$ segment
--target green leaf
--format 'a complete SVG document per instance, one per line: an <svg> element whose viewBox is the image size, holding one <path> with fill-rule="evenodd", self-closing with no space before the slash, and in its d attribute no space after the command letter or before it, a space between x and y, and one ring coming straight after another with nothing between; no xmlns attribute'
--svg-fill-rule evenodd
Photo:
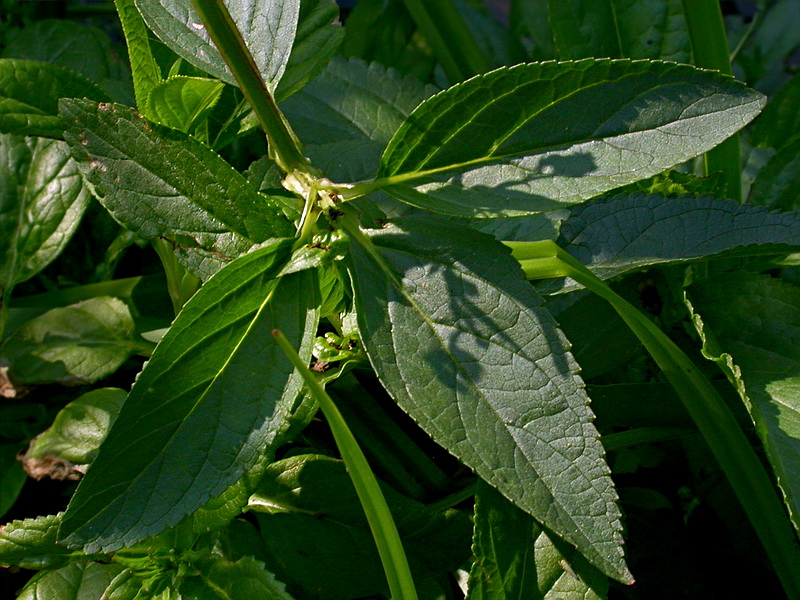
<svg viewBox="0 0 800 600"><path fill-rule="evenodd" d="M248 0L226 3L227 8L252 55L256 65L270 91L274 91L283 74L290 55L298 23L300 0ZM136 0L135 4L140 11L146 23L167 46L190 63L215 77L236 86L236 82L219 52L212 42L193 6L184 0Z"/></svg>
<svg viewBox="0 0 800 600"><path fill-rule="evenodd" d="M206 261L215 262L216 269L248 250L256 243L294 235L294 227L281 212L282 199L271 199L256 192L244 178L211 149L186 134L149 123L131 109L117 105L68 100L61 102L62 115L72 123L65 135L84 177L100 201L122 225L144 238L165 237L187 253L195 255L195 262L188 265L193 272L208 277Z"/></svg>
<svg viewBox="0 0 800 600"><path fill-rule="evenodd" d="M546 531L529 515L517 508L491 487L483 484L477 488L475 504L475 531L473 541L473 563L468 584L468 600L507 600L524 598L531 600L555 600L563 598L580 598L586 600L599 600L606 597L608 580L572 549Z"/></svg>
<svg viewBox="0 0 800 600"><path fill-rule="evenodd" d="M774 278L745 272L737 272L695 282L687 289L687 300L693 313L693 321L703 339L705 355L719 364L735 385L750 413L783 493L796 528L800 529L800 346L800 288Z"/></svg>
<svg viewBox="0 0 800 600"><path fill-rule="evenodd" d="M800 134L800 74L796 74L793 78L783 85L770 100L765 109L754 122L751 133L751 141L754 146L763 147L781 148L794 137Z"/></svg>
<svg viewBox="0 0 800 600"><path fill-rule="evenodd" d="M224 84L217 80L196 77L174 76L154 86L148 95L146 103L147 108L146 112L150 118L162 124L185 133L189 133L193 126L204 118L209 113L221 96Z"/></svg>
<svg viewBox="0 0 800 600"><path fill-rule="evenodd" d="M74 558L80 559L83 555L67 548L56 544L57 531L61 521L62 513L12 522L0 527L0 565L7 566L16 566L27 569L56 569L66 565Z"/></svg>
<svg viewBox="0 0 800 600"><path fill-rule="evenodd" d="M567 342L533 288L525 282L518 264L496 240L474 230L429 217L403 220L379 230L367 231L368 239L354 231L350 270L362 341L379 379L398 404L436 441L519 506L574 545L605 572L624 581L631 580L622 556L619 514L614 491L577 366L567 349Z"/></svg>
<svg viewBox="0 0 800 600"><path fill-rule="evenodd" d="M119 299L108 297L97 297L69 307L53 309L27 322L6 339L0 348L0 364L8 369L7 373L10 380L16 387L49 383L60 383L64 385L80 385L95 382L113 373L133 354L148 349L151 345L137 336L130 311L126 304Z"/></svg>
<svg viewBox="0 0 800 600"><path fill-rule="evenodd" d="M21 446L17 443L2 443L0 446L0 517L4 516L14 504L22 489L27 478L26 474L17 458Z"/></svg>
<svg viewBox="0 0 800 600"><path fill-rule="evenodd" d="M123 571L123 567L116 564L102 564L89 562L72 564L53 571L46 571L35 575L19 594L16 600L81 600L101 598L111 582L117 575Z"/></svg>
<svg viewBox="0 0 800 600"><path fill-rule="evenodd" d="M558 56L563 60L599 57L644 59L660 59L685 63L691 61L689 38L681 0L549 0L549 19Z"/></svg>
<svg viewBox="0 0 800 600"><path fill-rule="evenodd" d="M382 186L405 202L437 212L466 217L498 217L535 213L577 203L619 186L647 178L709 150L752 120L764 104L763 96L728 77L688 66L662 62L590 59L576 62L527 64L497 70L448 89L421 104L394 135L383 156L374 189Z"/></svg>
<svg viewBox="0 0 800 600"><path fill-rule="evenodd" d="M84 394L68 404L57 414L52 426L34 440L25 455L25 460L41 459L49 455L54 456L78 465L87 465L93 461L99 447L117 416L127 394L124 390L116 388L102 388Z"/></svg>
<svg viewBox="0 0 800 600"><path fill-rule="evenodd" d="M0 294L9 293L13 286L34 276L59 255L76 230L90 199L66 144L60 141L32 138L24 138L0 134Z"/></svg>
<svg viewBox="0 0 800 600"><path fill-rule="evenodd" d="M290 258L291 241L285 240L244 256L216 274L187 302L141 373L97 457L69 505L61 531L65 544L106 551L132 544L166 529L226 490L254 464L260 454L273 450L271 445L288 423L289 413L300 390L300 380L273 341L271 331L278 326L308 361L317 323L314 270L278 277Z"/></svg>
<svg viewBox="0 0 800 600"><path fill-rule="evenodd" d="M414 108L433 93L433 88L422 84L416 79L375 63L368 64L356 59L347 60L339 58L332 60L318 78L280 106L299 137L307 142L303 150L318 168L335 181L356 181L372 175L378 166L381 154L394 133Z"/></svg>
<svg viewBox="0 0 800 600"><path fill-rule="evenodd" d="M256 513L267 550L267 564L287 585L290 592L299 597L320 597L319 590L327 590L330 598L357 598L386 594L388 590L378 554L364 512L342 461L319 455L299 455L270 465L258 490L251 498L250 509ZM440 577L457 569L468 557L470 526L468 516L460 511L437 512L382 485L382 490L396 523L416 581Z"/></svg>
<svg viewBox="0 0 800 600"><path fill-rule="evenodd" d="M769 208L790 211L800 207L800 133L790 141L785 143L760 171L754 182L748 199L749 203L769 206Z"/></svg>
<svg viewBox="0 0 800 600"><path fill-rule="evenodd" d="M290 57L283 77L276 91L277 100L282 101L301 89L320 74L334 55L344 37L344 28L331 22L339 16L339 8L334 0L301 0L298 25Z"/></svg>
<svg viewBox="0 0 800 600"><path fill-rule="evenodd" d="M668 198L658 195L633 194L594 201L573 209L571 216L562 223L559 244L603 280L631 271L646 268L653 265L687 261L702 258L734 255L751 256L792 251L800 245L800 217L787 213L770 212L764 208L706 197L694 198L690 197Z"/></svg>
<svg viewBox="0 0 800 600"><path fill-rule="evenodd" d="M285 590L285 585L275 579L274 575L265 569L264 564L255 560L251 557L244 557L234 563L222 557L209 558L197 565L202 573L198 576L186 578L181 585L181 598L188 600L294 600Z"/></svg>
<svg viewBox="0 0 800 600"><path fill-rule="evenodd" d="M64 126L58 115L58 99L64 97L84 97L99 101L109 101L107 94L87 79L68 69L58 65L26 60L10 59L0 59L0 131L22 135L33 135L57 138L63 137Z"/></svg>

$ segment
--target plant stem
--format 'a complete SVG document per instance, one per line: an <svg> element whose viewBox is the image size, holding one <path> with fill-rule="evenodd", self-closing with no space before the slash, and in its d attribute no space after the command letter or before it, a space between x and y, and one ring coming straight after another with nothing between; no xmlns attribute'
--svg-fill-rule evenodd
<svg viewBox="0 0 800 600"><path fill-rule="evenodd" d="M724 23L718 0L682 0L695 63L698 67L717 70L724 74L732 75L732 68ZM725 184L728 198L741 202L742 198L739 135L735 134L704 155L704 170L706 175L715 172L723 172L725 179Z"/></svg>
<svg viewBox="0 0 800 600"><path fill-rule="evenodd" d="M486 72L490 69L490 65L468 28L452 0L405 0L406 7L420 30L425 35L451 84L457 83L478 74Z"/></svg>
<svg viewBox="0 0 800 600"><path fill-rule="evenodd" d="M640 340L663 372L688 411L726 475L752 523L789 597L800 598L800 545L772 481L738 425L730 410L708 380L673 341L645 316L554 242L549 241L529 244L511 244L513 255L519 259L527 276L546 277L568 276L608 301ZM534 257L538 250L543 258Z"/></svg>
<svg viewBox="0 0 800 600"><path fill-rule="evenodd" d="M364 455L335 404L280 331L273 329L273 335L277 343L303 378L311 393L318 402L325 416L362 505L379 552L393 600L416 600L417 596L405 553L395 524L378 483Z"/></svg>
<svg viewBox="0 0 800 600"><path fill-rule="evenodd" d="M311 172L309 163L300 151L299 142L277 105L275 100L265 83L254 60L222 0L191 0L208 32L232 73L245 97L253 109L267 135L271 154L279 166L287 173L298 171L305 173Z"/></svg>

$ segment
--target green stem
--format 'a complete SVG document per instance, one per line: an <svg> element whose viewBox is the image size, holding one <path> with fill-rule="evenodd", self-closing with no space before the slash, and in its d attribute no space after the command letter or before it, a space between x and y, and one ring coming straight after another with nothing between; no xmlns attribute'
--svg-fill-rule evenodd
<svg viewBox="0 0 800 600"><path fill-rule="evenodd" d="M430 44L449 81L454 84L490 70L490 65L468 28L452 0L437 0L433 1L417 0L405 0L406 7L417 25Z"/></svg>
<svg viewBox="0 0 800 600"><path fill-rule="evenodd" d="M515 257L524 256L520 261L527 273L528 267L540 277L568 276L608 301L640 340L662 370L694 421L726 475L750 519L789 597L800 598L800 545L772 481L739 426L730 410L706 377L700 372L678 346L644 315L621 297L578 261L553 242L540 242L535 246L512 244L512 253ZM538 249L544 255L539 259L534 256ZM548 265L552 266L551 275L545 273Z"/></svg>
<svg viewBox="0 0 800 600"><path fill-rule="evenodd" d="M698 67L717 70L724 74L732 75L732 68L724 22L718 0L682 0L695 63ZM720 172L724 174L727 198L742 202L739 136L735 134L704 155L704 169L706 175L715 172Z"/></svg>
<svg viewBox="0 0 800 600"><path fill-rule="evenodd" d="M132 71L133 83L137 106L140 113L147 117L146 101L152 89L162 81L160 70L153 56L148 39L148 30L133 0L115 0L115 4L125 37Z"/></svg>
<svg viewBox="0 0 800 600"><path fill-rule="evenodd" d="M416 600L417 596L406 556L395 524L378 483L364 455L335 404L280 331L273 329L273 335L277 343L303 378L311 393L318 402L325 416L367 517L386 575L393 600Z"/></svg>
<svg viewBox="0 0 800 600"><path fill-rule="evenodd" d="M192 0L205 27L232 73L245 97L253 109L268 137L271 154L277 163L286 173L298 172L311 173L309 163L300 151L299 142L277 105L275 100L265 83L254 60L222 0Z"/></svg>

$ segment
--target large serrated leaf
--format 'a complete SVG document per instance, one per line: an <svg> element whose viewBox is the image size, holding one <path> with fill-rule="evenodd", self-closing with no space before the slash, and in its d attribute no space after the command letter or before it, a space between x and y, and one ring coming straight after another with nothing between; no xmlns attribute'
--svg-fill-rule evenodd
<svg viewBox="0 0 800 600"><path fill-rule="evenodd" d="M431 97L417 108L395 134L384 153L378 173L379 184L405 202L437 212L466 217L497 217L536 213L587 200L603 192L654 175L713 148L753 119L764 105L763 96L726 76L664 61L588 60L574 62L526 64L497 70L472 79Z"/></svg>
<svg viewBox="0 0 800 600"><path fill-rule="evenodd" d="M619 514L616 497L577 366L567 349L567 342L508 252L494 238L449 222L428 217L404 220L353 241L350 268L361 336L370 360L385 388L431 437L536 519L579 548L584 555L610 575L623 581L631 580L622 556Z"/></svg>
<svg viewBox="0 0 800 600"><path fill-rule="evenodd" d="M11 522L0 527L0 565L8 567L12 565L28 569L53 569L61 567L69 563L73 557L81 561L81 555L68 548L56 544L56 538L62 514L58 514Z"/></svg>
<svg viewBox="0 0 800 600"><path fill-rule="evenodd" d="M71 124L65 135L85 179L92 187L93 192L119 223L145 238L166 237L176 245L223 263L237 257L257 243L294 234L294 227L284 215L281 202L258 193L244 178L211 149L184 133L149 123L133 110L123 106L76 100L61 101L62 114Z"/></svg>
<svg viewBox="0 0 800 600"><path fill-rule="evenodd" d="M82 181L75 162L71 159L68 146L61 141L12 136L0 134L0 295L9 292L14 285L30 278L47 266L63 249L76 230L90 199Z"/></svg>
<svg viewBox="0 0 800 600"><path fill-rule="evenodd" d="M201 573L200 577L188 577L181 583L181 596L193 600L218 600L222 599L239 600L294 600L286 591L283 583L276 580L274 574L265 569L265 565L249 556L244 557L234 562L219 556L214 556L201 561L196 565Z"/></svg>
<svg viewBox="0 0 800 600"><path fill-rule="evenodd" d="M595 57L660 59L686 63L691 61L689 38L681 0L548 0L549 19L558 56L563 60Z"/></svg>
<svg viewBox="0 0 800 600"><path fill-rule="evenodd" d="M290 55L297 27L301 0L226 0L225 5L252 55L259 72L270 90L274 91L283 74ZM136 0L136 5L147 24L165 44L180 56L199 68L224 81L236 85L235 80L206 30L192 3L184 0Z"/></svg>
<svg viewBox="0 0 800 600"><path fill-rule="evenodd" d="M735 385L750 413L783 493L796 528L800 529L800 288L771 277L742 272L727 274L694 283L687 290L688 301L693 312L695 325L703 338L705 355L718 363Z"/></svg>
<svg viewBox="0 0 800 600"><path fill-rule="evenodd" d="M63 134L64 126L58 115L58 99L65 97L88 98L99 101L111 100L101 89L82 76L62 66L27 60L11 59L0 59L0 132L61 138Z"/></svg>
<svg viewBox="0 0 800 600"><path fill-rule="evenodd" d="M250 253L214 275L186 304L138 378L104 444L72 500L63 520L61 535L69 545L108 551L132 544L170 527L236 482L285 428L301 383L270 333L279 327L304 358L309 359L317 322L314 269L278 277L290 257L291 242L287 240Z"/></svg>
<svg viewBox="0 0 800 600"><path fill-rule="evenodd" d="M90 562L86 563L71 564L56 570L42 572L33 577L20 593L16 600L85 600L91 598L101 598L113 579L123 571L123 566L116 564L102 564Z"/></svg>
<svg viewBox="0 0 800 600"><path fill-rule="evenodd" d="M414 108L433 93L434 89L409 76L403 76L398 72L375 63L368 64L356 59L345 60L340 58L332 61L318 78L281 105L298 136L306 143L304 151L327 176L335 181L355 181L366 178L375 172L383 150L394 133Z"/></svg>
<svg viewBox="0 0 800 600"><path fill-rule="evenodd" d="M533 518L516 507L496 491L482 483L476 491L475 510L475 529L473 541L473 560L468 586L468 600L508 600L524 598L528 600L556 600L562 598L573 598L587 600L598 600L605 598L609 581L572 549L552 537Z"/></svg>
<svg viewBox="0 0 800 600"><path fill-rule="evenodd" d="M790 252L800 247L800 216L788 213L771 212L763 207L743 205L710 197L691 197L669 198L659 195L634 194L597 200L574 208L570 217L563 222L558 243L601 278L605 279L654 265L694 260L699 258L731 255L748 256Z"/></svg>

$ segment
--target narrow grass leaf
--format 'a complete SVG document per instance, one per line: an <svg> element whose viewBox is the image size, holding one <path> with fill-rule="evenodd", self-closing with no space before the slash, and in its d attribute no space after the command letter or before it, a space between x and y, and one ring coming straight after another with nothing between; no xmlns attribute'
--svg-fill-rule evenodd
<svg viewBox="0 0 800 600"><path fill-rule="evenodd" d="M430 436L520 507L577 547L588 559L612 576L623 581L631 580L622 556L619 514L616 496L576 364L569 352L566 340L533 288L525 282L518 264L496 240L471 229L429 217L424 219L406 219L362 235L356 232L351 251L351 273L360 331L369 359L387 390Z"/></svg>
<svg viewBox="0 0 800 600"><path fill-rule="evenodd" d="M270 446L285 426L301 385L290 364L272 340L271 331L278 326L305 360L309 359L317 322L314 270L277 277L290 258L291 241L283 241L244 256L215 275L187 303L141 373L90 470L76 492L65 515L61 534L68 545L109 552L156 534L173 525L234 484Z"/></svg>
<svg viewBox="0 0 800 600"><path fill-rule="evenodd" d="M535 213L581 202L613 188L647 178L711 149L753 119L765 104L763 96L728 77L684 65L663 62L589 59L577 62L528 64L499 69L441 92L420 105L397 131L384 153L374 187L385 186L389 192L408 203L440 213L466 217L498 217Z"/></svg>

